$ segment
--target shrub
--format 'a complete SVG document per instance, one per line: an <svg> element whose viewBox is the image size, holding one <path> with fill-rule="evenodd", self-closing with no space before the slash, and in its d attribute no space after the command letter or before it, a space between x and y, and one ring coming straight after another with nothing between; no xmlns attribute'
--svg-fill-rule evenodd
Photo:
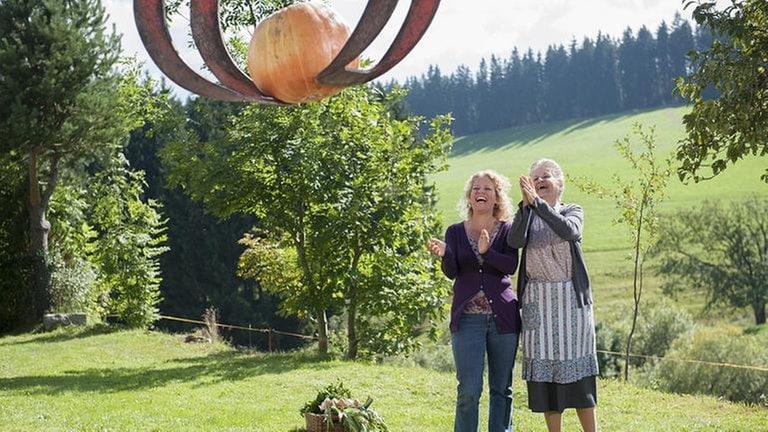
<svg viewBox="0 0 768 432"><path fill-rule="evenodd" d="M90 317L100 317L102 312L99 306L100 291L98 292L96 283L97 273L93 265L85 259L75 257L67 262L56 251L52 255L52 267L51 284L52 288L51 297L51 312L80 312L85 313Z"/></svg>
<svg viewBox="0 0 768 432"><path fill-rule="evenodd" d="M723 397L729 400L753 403L758 404L765 400L768 383L768 374L764 371L671 360L672 359L691 359L708 362L764 367L768 362L768 331L757 334L745 334L734 326L720 328L701 328L692 337L682 338L675 342L667 355L667 360L660 362L655 374L659 387L665 391L684 393L697 393Z"/></svg>
<svg viewBox="0 0 768 432"><path fill-rule="evenodd" d="M694 324L692 316L687 312L681 309L669 299L662 297L656 302L646 305L639 320L632 347L632 352L649 356L663 357L677 338L693 330ZM639 357L630 358L631 365L642 366L647 359Z"/></svg>
<svg viewBox="0 0 768 432"><path fill-rule="evenodd" d="M651 302L645 301L641 307L631 349L631 353L639 355L663 357L677 338L692 331L694 324L692 316L686 311L680 308L672 301L665 297L657 297ZM631 317L628 313L624 315L626 319L616 324L614 331L618 332L621 338L621 352L625 350L626 340ZM642 367L648 360L643 357L630 357L631 366Z"/></svg>
<svg viewBox="0 0 768 432"><path fill-rule="evenodd" d="M623 358L614 354L608 354L600 351L623 352L623 344L621 335L602 321L597 321L595 328L596 344L598 364L601 377L609 378L619 376L623 367Z"/></svg>

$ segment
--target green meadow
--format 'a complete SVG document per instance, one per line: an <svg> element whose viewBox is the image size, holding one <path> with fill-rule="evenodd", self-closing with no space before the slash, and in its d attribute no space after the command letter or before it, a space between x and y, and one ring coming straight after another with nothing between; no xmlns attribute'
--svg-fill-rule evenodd
<svg viewBox="0 0 768 432"><path fill-rule="evenodd" d="M173 432L204 431L301 432L305 426L298 409L323 386L341 377L357 398L374 397L373 408L383 416L393 432L444 432L452 428L455 381L453 373L421 368L321 359L310 353L271 354L242 352L221 344L185 344L183 335L170 335L157 332L129 331L112 332L98 327L86 330L66 329L44 334L0 337L0 430L7 432L49 431L169 431ZM600 405L598 415L601 430L615 432L724 431L759 432L768 424L768 409L721 401L714 397L666 394L612 380L599 380ZM543 418L527 409L524 383L516 376L514 384L514 421L518 432L541 432L546 430ZM578 421L571 409L564 416L564 431L578 430ZM485 397L481 402L481 430L486 430L487 402Z"/></svg>
<svg viewBox="0 0 768 432"><path fill-rule="evenodd" d="M508 177L512 185L510 196L515 203L521 199L516 179L522 174L527 174L531 163L541 158L555 159L568 177L587 177L608 188L613 187L613 175L631 181L635 173L614 147L617 140L630 136L637 151L642 150L640 140L632 134L633 124L638 123L646 130L655 129L657 153L659 161L672 156L678 142L684 135L683 116L689 109L678 107L605 116L596 118L520 127L457 138L454 143L447 170L434 176L440 197L439 208L446 226L458 219L457 204L465 183L472 173L484 169L493 169ZM594 286L597 315L609 319L623 313L631 298L632 267L629 260L630 246L628 228L613 222L618 215L614 201L587 195L567 181L562 201L580 203L585 211L585 229L583 245ZM760 176L766 168L766 159L751 157L736 164L713 179L698 183L682 184L675 173L670 179L666 199L661 208L662 219L673 214L675 210L699 205L703 200L731 201L752 193L768 197L768 184L761 183ZM661 282L651 269L646 275L647 296L652 298ZM750 323L749 310L726 313L728 319ZM702 304L698 296L692 294L684 302L694 313L698 313Z"/></svg>

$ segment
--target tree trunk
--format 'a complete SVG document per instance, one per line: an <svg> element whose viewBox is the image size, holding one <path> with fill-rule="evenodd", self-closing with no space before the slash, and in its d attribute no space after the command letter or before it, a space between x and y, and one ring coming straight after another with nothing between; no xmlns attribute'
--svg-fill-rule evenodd
<svg viewBox="0 0 768 432"><path fill-rule="evenodd" d="M350 268L349 274L353 276L350 279L350 286L348 296L349 303L347 307L348 319L347 328L348 348L346 357L350 360L357 359L359 344L359 339L357 336L356 322L357 310L357 293L358 289L357 282L357 269L362 252L362 247L358 244L355 248L354 256Z"/></svg>
<svg viewBox="0 0 768 432"><path fill-rule="evenodd" d="M48 237L51 226L46 219L46 214L50 199L58 179L58 169L59 155L54 155L50 161L50 171L46 189L42 192L38 175L40 148L30 152L28 168L29 194L28 207L29 213L30 233L29 254L33 262L33 276L31 282L32 315L28 320L33 323L40 322L44 314L49 311L51 304L51 271L48 254Z"/></svg>
<svg viewBox="0 0 768 432"><path fill-rule="evenodd" d="M630 363L630 358L633 335L636 329L637 320L639 313L639 309L642 291L642 263L644 259L644 253L641 257L640 251L641 247L642 228L644 219L644 210L647 197L647 187L644 191L639 211L638 222L635 234L634 257L633 290L633 301L632 322L626 343L624 373L624 381L628 383L628 378Z"/></svg>
<svg viewBox="0 0 768 432"><path fill-rule="evenodd" d="M350 360L353 360L357 358L358 350L358 340L356 328L356 288L354 285L350 290L350 301L347 309L348 317L347 329L348 347L346 358Z"/></svg>
<svg viewBox="0 0 768 432"><path fill-rule="evenodd" d="M766 306L765 302L760 302L753 304L753 308L755 319L755 323L758 325L766 323Z"/></svg>
<svg viewBox="0 0 768 432"><path fill-rule="evenodd" d="M317 313L317 321L318 343L318 350L319 354L324 355L328 354L328 330L326 313L325 309L320 309Z"/></svg>

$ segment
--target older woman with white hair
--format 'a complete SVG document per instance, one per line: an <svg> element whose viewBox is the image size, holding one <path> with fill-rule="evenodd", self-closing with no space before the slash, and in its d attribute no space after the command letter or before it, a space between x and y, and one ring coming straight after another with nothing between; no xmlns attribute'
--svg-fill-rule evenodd
<svg viewBox="0 0 768 432"><path fill-rule="evenodd" d="M507 238L508 246L522 250L517 289L521 303L522 325L521 338L523 358L522 375L527 382L529 407L532 411L544 413L548 431L561 431L562 411L568 408L575 408L583 430L588 432L596 430L595 408L597 403L596 377L598 373L591 289L581 247L584 216L582 208L575 204L562 204L561 197L565 187L562 169L554 160L542 159L532 164L529 176L521 176L519 182L522 198Z"/></svg>

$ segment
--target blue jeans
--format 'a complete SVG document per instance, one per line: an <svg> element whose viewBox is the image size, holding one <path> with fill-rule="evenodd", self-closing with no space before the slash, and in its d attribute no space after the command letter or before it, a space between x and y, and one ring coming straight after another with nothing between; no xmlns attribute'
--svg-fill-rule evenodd
<svg viewBox="0 0 768 432"><path fill-rule="evenodd" d="M488 432L512 432L512 376L518 344L518 333L499 334L492 315L480 314L462 314L457 332L452 334L452 347L458 383L456 408L454 424L454 432L478 432L478 422L479 400L482 393L484 368L486 352L488 357L489 409Z"/></svg>

